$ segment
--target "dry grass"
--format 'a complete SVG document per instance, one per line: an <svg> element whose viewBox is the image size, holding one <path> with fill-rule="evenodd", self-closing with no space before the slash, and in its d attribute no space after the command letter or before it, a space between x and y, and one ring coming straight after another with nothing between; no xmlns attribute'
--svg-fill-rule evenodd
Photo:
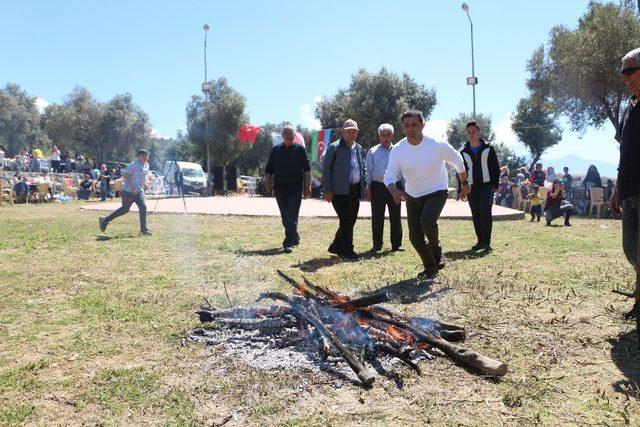
<svg viewBox="0 0 640 427"><path fill-rule="evenodd" d="M574 228L548 227L521 221L494 224L494 253L474 258L464 251L473 243L471 222L441 220L442 240L450 262L432 288L409 280L417 273L418 260L405 238L406 252L366 258L356 263L333 262L325 251L338 223L333 220L302 220L301 227L302 244L291 256L275 251L283 237L278 218L245 218L155 214L150 220L152 238L137 237L137 217L132 214L109 226L106 240L99 236L96 216L75 204L0 208L0 424L216 424L234 415L227 425L461 424L639 424L638 386L640 354L631 324L620 320L629 302L609 292L614 287L629 289L632 275L620 248L620 223L609 220L574 220ZM289 291L276 276L276 267L298 276L303 272L315 281L349 294L384 288L396 294L395 308L408 313L435 316L465 324L478 335L468 341L473 348L507 362L511 371L501 382L479 377L442 358L423 364L423 376L402 369L398 380L380 378L373 389L364 391L350 383L335 389L330 375L299 372L260 372L225 359L214 349L183 341L184 334L198 324L192 311L207 298L215 305L227 305L223 282L234 304L249 304L264 290ZM369 224L361 220L356 229L356 250L371 247Z"/></svg>

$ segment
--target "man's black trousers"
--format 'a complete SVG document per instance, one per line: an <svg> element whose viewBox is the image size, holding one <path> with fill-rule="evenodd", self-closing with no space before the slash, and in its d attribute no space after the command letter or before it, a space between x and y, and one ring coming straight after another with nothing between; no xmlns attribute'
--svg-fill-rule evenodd
<svg viewBox="0 0 640 427"><path fill-rule="evenodd" d="M471 192L468 196L468 200L471 211L475 231L478 243L482 245L488 245L491 243L492 225L492 212L494 189L491 184L473 185Z"/></svg>
<svg viewBox="0 0 640 427"><path fill-rule="evenodd" d="M394 201L390 192L383 183L372 181L370 188L371 199L372 223L373 249L381 250L383 243L383 235L385 216L385 208L388 208L389 213L391 246L395 249L401 247L402 243L401 206Z"/></svg>
<svg viewBox="0 0 640 427"><path fill-rule="evenodd" d="M283 225L285 229L285 238L283 242L284 247L296 246L299 242L299 237L297 229L299 212L302 198L302 182L293 184L277 184L274 188L274 193L281 215Z"/></svg>
<svg viewBox="0 0 640 427"><path fill-rule="evenodd" d="M333 242L330 247L341 255L348 255L353 253L353 231L359 210L360 198L360 184L350 185L350 191L348 195L340 195L334 194L332 201L333 206L339 218L339 227L337 231Z"/></svg>

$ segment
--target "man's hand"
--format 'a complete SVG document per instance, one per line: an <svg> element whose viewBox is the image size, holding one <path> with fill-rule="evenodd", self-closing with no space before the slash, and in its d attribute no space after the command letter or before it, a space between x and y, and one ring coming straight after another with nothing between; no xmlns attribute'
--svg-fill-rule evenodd
<svg viewBox="0 0 640 427"><path fill-rule="evenodd" d="M333 197L333 193L332 192L328 192L324 194L324 199L328 202L332 202Z"/></svg>
<svg viewBox="0 0 640 427"><path fill-rule="evenodd" d="M272 186L272 184L270 180L265 180L265 191L269 194L271 194L273 189Z"/></svg>
<svg viewBox="0 0 640 427"><path fill-rule="evenodd" d="M615 188L611 195L609 203L610 203L610 207L611 211L617 214L621 213L621 208L619 202L619 198L617 188Z"/></svg>
<svg viewBox="0 0 640 427"><path fill-rule="evenodd" d="M468 195L471 191L471 187L468 182L464 184L461 184L460 191L460 199L464 201L465 201Z"/></svg>
<svg viewBox="0 0 640 427"><path fill-rule="evenodd" d="M312 193L311 188L312 187L305 187L304 192L303 191L304 198L310 198Z"/></svg>
<svg viewBox="0 0 640 427"><path fill-rule="evenodd" d="M365 200L369 202L371 202L371 192L369 187L367 187L365 191Z"/></svg>
<svg viewBox="0 0 640 427"><path fill-rule="evenodd" d="M398 190L393 194L393 198L396 204L401 204L401 202L405 200L405 195L404 191Z"/></svg>

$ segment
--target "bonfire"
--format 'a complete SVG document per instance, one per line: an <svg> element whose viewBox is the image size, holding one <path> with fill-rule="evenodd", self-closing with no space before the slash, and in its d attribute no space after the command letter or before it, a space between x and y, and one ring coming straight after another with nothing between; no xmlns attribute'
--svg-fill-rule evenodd
<svg viewBox="0 0 640 427"><path fill-rule="evenodd" d="M464 367L483 375L494 377L504 376L507 372L506 364L460 345L467 337L466 327L441 321L418 317L409 317L378 304L390 301L388 293L378 293L353 299L311 282L305 276L301 284L278 269L278 274L293 287L294 294L290 296L279 292L268 292L260 295L256 301L270 299L284 304L260 307L217 309L209 305L200 308L196 313L205 326L195 330L193 336L197 339L215 335L216 331L227 330L241 330L258 332L249 339L265 338L274 347L290 346L302 340L313 343L322 360L343 359L353 371L363 387L371 387L376 377L367 365L381 356L396 358L420 374L419 360L433 358L434 351L445 355Z"/></svg>

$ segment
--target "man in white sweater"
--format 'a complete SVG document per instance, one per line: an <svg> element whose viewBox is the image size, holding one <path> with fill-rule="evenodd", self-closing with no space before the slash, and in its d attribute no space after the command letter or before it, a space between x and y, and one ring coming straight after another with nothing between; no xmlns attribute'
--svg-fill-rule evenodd
<svg viewBox="0 0 640 427"><path fill-rule="evenodd" d="M464 200L471 190L462 158L459 152L446 142L438 142L422 134L425 123L422 111L412 110L405 112L401 117L402 126L406 137L396 144L390 154L384 178L384 183L392 194L397 204L406 199L408 225L410 240L423 262L424 271L418 275L418 279L433 279L444 265L444 260L438 234L438 219L447 199L448 178L445 163L453 164L460 178L461 186L461 196ZM406 180L405 191L400 191L395 184L401 176Z"/></svg>

